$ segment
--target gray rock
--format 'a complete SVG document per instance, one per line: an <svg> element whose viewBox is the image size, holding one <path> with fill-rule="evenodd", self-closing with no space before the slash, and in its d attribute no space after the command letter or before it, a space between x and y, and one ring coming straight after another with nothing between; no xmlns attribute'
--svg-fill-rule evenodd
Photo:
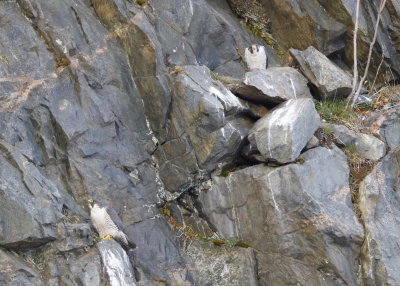
<svg viewBox="0 0 400 286"><path fill-rule="evenodd" d="M400 282L400 252L397 244L400 230L399 223L400 210L399 205L400 167L399 160L400 151L397 147L397 149L385 156L383 159L363 181L360 186L360 200L359 204L366 231L366 238L362 250L362 258L361 265L364 285L398 285Z"/></svg>
<svg viewBox="0 0 400 286"><path fill-rule="evenodd" d="M301 151L306 145L320 125L320 118L315 109L312 99L293 99L284 103L268 114L256 122L253 128L250 130L248 138L251 144L257 147L262 156L266 159L272 159L282 163L292 162L299 156Z"/></svg>
<svg viewBox="0 0 400 286"><path fill-rule="evenodd" d="M305 148L305 150L311 149L316 147L320 146L320 142L318 138L316 136L312 136L310 140L308 142Z"/></svg>
<svg viewBox="0 0 400 286"><path fill-rule="evenodd" d="M388 146L393 149L400 145L400 108L396 108L389 114L387 119L382 122L379 132L387 145Z"/></svg>
<svg viewBox="0 0 400 286"><path fill-rule="evenodd" d="M322 128L326 128L327 131L330 132L330 130L335 137L335 140L337 144L346 146L355 145L356 139L357 141L357 136L355 132L343 125L332 124L328 123L322 123L321 126Z"/></svg>
<svg viewBox="0 0 400 286"><path fill-rule="evenodd" d="M328 59L327 57L312 46L309 46L306 50L302 51L291 49L290 52L299 64L302 72L315 87L317 95L314 95L322 99L340 97L345 97L351 92L352 86L352 81L351 76L344 71Z"/></svg>
<svg viewBox="0 0 400 286"><path fill-rule="evenodd" d="M43 282L39 274L32 265L30 265L25 261L19 257L8 252L0 249L0 265L1 263L0 272L0 284L4 286L23 286L36 285L38 286L47 284Z"/></svg>
<svg viewBox="0 0 400 286"><path fill-rule="evenodd" d="M312 98L305 78L295 69L288 67L273 67L266 70L259 70L246 73L244 82L238 86L231 89L233 92L244 99L258 103L267 104L271 105L272 104L280 103L289 99L306 98Z"/></svg>
<svg viewBox="0 0 400 286"><path fill-rule="evenodd" d="M357 139L355 143L355 145L360 156L366 159L374 160L378 160L383 157L386 153L386 144L372 135L368 134L359 133L358 135L357 133Z"/></svg>
<svg viewBox="0 0 400 286"><path fill-rule="evenodd" d="M295 285L307 280L307 285L321 285L322 281L327 285L357 285L356 276L358 265L357 259L363 239L363 230L352 208L348 183L349 171L346 161L346 156L337 148L329 149L318 147L303 153L300 157L304 163L288 165L276 168L258 165L230 173L227 177L213 177L213 185L210 191L200 193L198 198L202 211L219 234L225 239L238 238L248 243L255 249L260 285Z"/></svg>
<svg viewBox="0 0 400 286"><path fill-rule="evenodd" d="M213 170L217 164L232 157L237 151L241 142L247 134L242 134L242 128L238 128L229 121L235 114L247 111L247 108L227 89L218 81L212 79L209 69L203 66L184 66L180 67L175 82L175 92L173 100L172 113L176 118L180 118L177 129L184 129L179 132L185 132L189 137L197 158L199 167L209 170Z"/></svg>
<svg viewBox="0 0 400 286"><path fill-rule="evenodd" d="M97 246L101 255L102 261L108 276L110 285L113 286L136 286L134 271L128 256L125 251L121 246L121 245L112 239L104 240L98 243Z"/></svg>
<svg viewBox="0 0 400 286"><path fill-rule="evenodd" d="M257 280L256 263L254 252L251 248L244 248L228 246L216 246L209 242L205 242L198 240L190 244L187 249L186 253L190 261L194 266L194 274L197 279L198 285L220 286L243 285L255 286L259 285Z"/></svg>
<svg viewBox="0 0 400 286"><path fill-rule="evenodd" d="M29 161L26 156L13 146L3 141L0 144L0 148L4 153L0 155L0 162L3 167L0 171L0 180L2 187L0 191L0 227L1 231L0 238L0 245L7 248L16 249L20 249L36 247L54 240L57 238L56 229L56 221L62 217L61 211L62 205L58 200L61 196L61 192L57 188L53 182L47 178L34 163ZM19 127L16 120L15 125Z"/></svg>

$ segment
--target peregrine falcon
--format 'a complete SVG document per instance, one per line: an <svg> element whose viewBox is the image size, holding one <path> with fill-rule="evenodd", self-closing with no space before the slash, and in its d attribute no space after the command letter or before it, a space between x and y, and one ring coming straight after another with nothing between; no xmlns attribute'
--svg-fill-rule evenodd
<svg viewBox="0 0 400 286"><path fill-rule="evenodd" d="M121 220L115 210L109 207L105 207L101 202L93 200L89 200L90 215L92 222L94 226L98 232L101 239L113 238L119 242L125 247L131 246L126 235L124 232L124 228Z"/></svg>
<svg viewBox="0 0 400 286"><path fill-rule="evenodd" d="M248 68L250 71L258 69L266 69L268 65L268 58L264 46L256 45L258 44L253 44L252 46L248 47L245 49L244 58Z"/></svg>

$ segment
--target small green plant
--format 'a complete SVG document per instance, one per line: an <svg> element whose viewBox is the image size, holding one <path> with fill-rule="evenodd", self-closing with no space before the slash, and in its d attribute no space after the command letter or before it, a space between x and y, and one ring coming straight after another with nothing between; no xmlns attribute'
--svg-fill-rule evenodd
<svg viewBox="0 0 400 286"><path fill-rule="evenodd" d="M316 104L316 108L321 117L327 121L327 122L344 124L346 125L350 124L351 125L357 121L358 117L356 113L349 108L346 107L346 100L333 99L335 100L327 99L329 100L318 101Z"/></svg>
<svg viewBox="0 0 400 286"><path fill-rule="evenodd" d="M334 132L331 126L324 126L320 128L322 129L321 130L324 135L333 135Z"/></svg>
<svg viewBox="0 0 400 286"><path fill-rule="evenodd" d="M136 0L136 3L140 5L142 5L146 3L148 1L146 0Z"/></svg>
<svg viewBox="0 0 400 286"><path fill-rule="evenodd" d="M358 154L357 149L358 148L354 145L346 145L348 146L344 146L343 149L345 152L346 154L346 151L353 154Z"/></svg>
<svg viewBox="0 0 400 286"><path fill-rule="evenodd" d="M211 78L214 80L220 80L221 78L222 77L218 74L212 71L211 72Z"/></svg>

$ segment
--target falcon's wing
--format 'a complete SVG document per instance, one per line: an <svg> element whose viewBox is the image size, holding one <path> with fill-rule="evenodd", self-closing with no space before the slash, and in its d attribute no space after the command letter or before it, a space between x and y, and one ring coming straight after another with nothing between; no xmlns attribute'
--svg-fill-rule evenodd
<svg viewBox="0 0 400 286"><path fill-rule="evenodd" d="M106 207L106 211L112 220L118 228L120 230L123 232L125 232L123 223L122 222L116 211L112 208L108 207Z"/></svg>

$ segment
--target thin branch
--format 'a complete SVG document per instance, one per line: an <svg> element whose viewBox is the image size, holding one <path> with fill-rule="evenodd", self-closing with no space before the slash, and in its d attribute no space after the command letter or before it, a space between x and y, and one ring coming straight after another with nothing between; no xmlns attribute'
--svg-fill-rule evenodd
<svg viewBox="0 0 400 286"><path fill-rule="evenodd" d="M376 72L373 82L370 88L370 94L373 91L375 84L376 81L380 70L382 65L384 61L384 54L382 51L382 57L379 65Z"/></svg>
<svg viewBox="0 0 400 286"><path fill-rule="evenodd" d="M356 5L355 24L354 28L353 43L353 80L352 89L348 97L347 98L347 103L346 107L347 109L349 103L355 92L358 78L358 72L357 51L357 41L359 21L360 0L357 0Z"/></svg>
<svg viewBox="0 0 400 286"><path fill-rule="evenodd" d="M381 15L386 3L386 0L381 0L380 6L378 12L376 22L374 34L372 42L370 44L368 56L367 60L367 64L365 69L364 74L360 81L356 92L353 97L351 107L353 108L356 101L361 91L362 85L366 78L368 74L368 70L370 65L373 49L374 44L375 44L378 32Z"/></svg>

